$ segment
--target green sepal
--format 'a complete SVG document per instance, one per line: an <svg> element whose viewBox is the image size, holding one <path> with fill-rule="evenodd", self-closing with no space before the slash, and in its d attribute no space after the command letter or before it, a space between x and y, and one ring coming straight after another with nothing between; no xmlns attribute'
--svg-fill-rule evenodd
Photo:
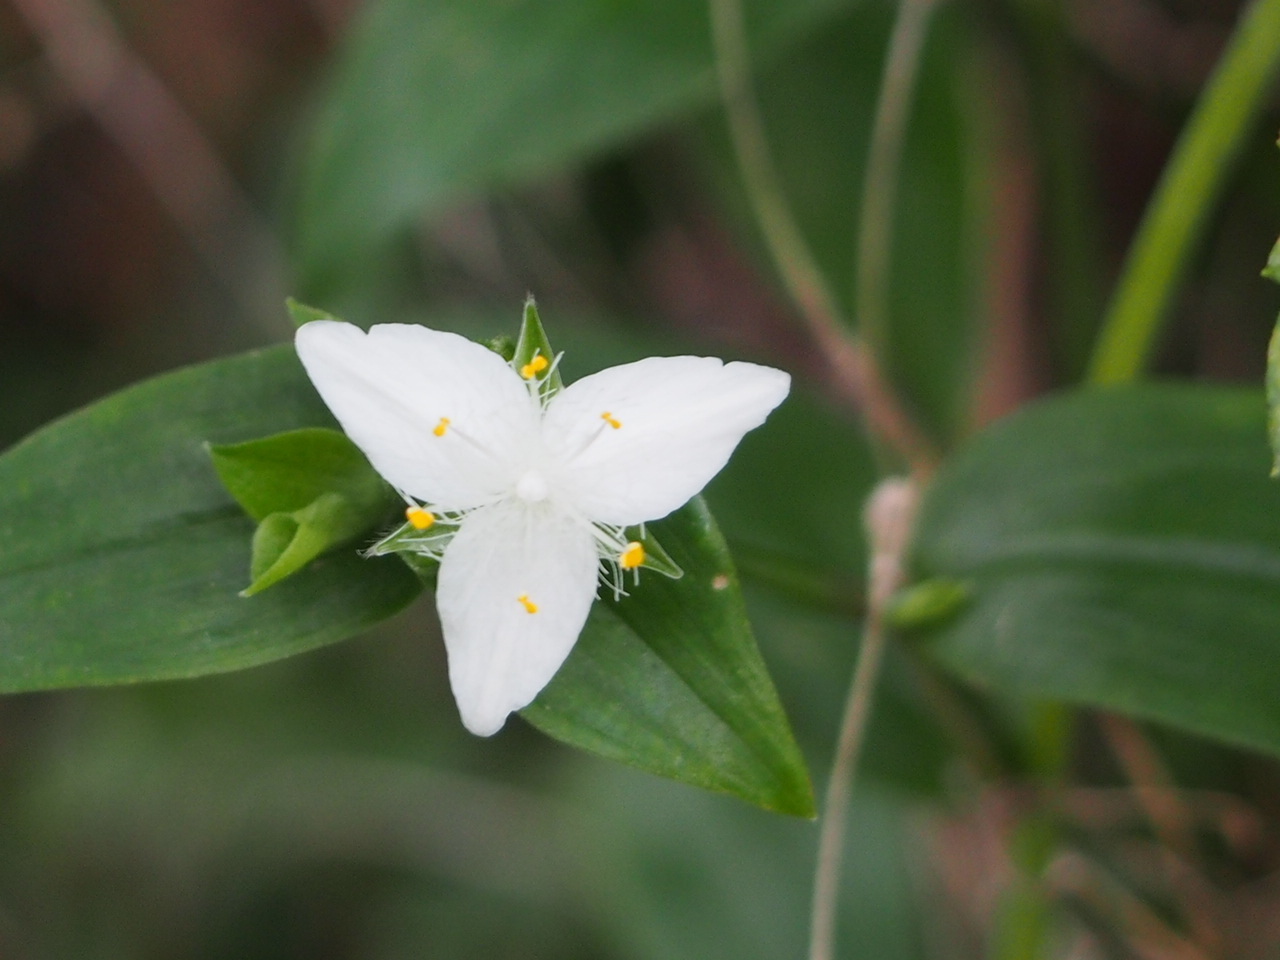
<svg viewBox="0 0 1280 960"><path fill-rule="evenodd" d="M656 572L672 579L680 579L685 573L647 528L634 527L627 530L628 541L640 542L644 548L645 558L640 568Z"/></svg>
<svg viewBox="0 0 1280 960"><path fill-rule="evenodd" d="M380 556L392 554L398 557L425 583L434 585L437 575L441 556L448 542L457 531L458 525L438 519L428 530L419 530L409 523L403 524L374 544L365 553L369 556Z"/></svg>
<svg viewBox="0 0 1280 960"><path fill-rule="evenodd" d="M307 323L318 320L325 320L342 322L341 319L321 309L304 304L290 296L286 301L286 307L295 327L300 327Z"/></svg>
<svg viewBox="0 0 1280 960"><path fill-rule="evenodd" d="M379 477L355 445L342 433L324 428L306 428L238 444L206 446L222 483L250 517L260 524L253 538L250 568L251 584L241 595L250 597L298 571L317 557L374 529L385 520L395 501L394 493Z"/></svg>
<svg viewBox="0 0 1280 960"><path fill-rule="evenodd" d="M522 323L512 362L518 373L537 356L542 356L547 360L548 366L533 376L542 386L545 396L551 396L563 389L563 383L555 362L556 356L552 349L540 319L534 298L529 295L524 304Z"/></svg>
<svg viewBox="0 0 1280 960"><path fill-rule="evenodd" d="M970 600L973 586L965 582L942 577L937 577L914 584L898 591L890 598L885 614L885 621L891 628L899 630L917 630L945 624L961 611Z"/></svg>

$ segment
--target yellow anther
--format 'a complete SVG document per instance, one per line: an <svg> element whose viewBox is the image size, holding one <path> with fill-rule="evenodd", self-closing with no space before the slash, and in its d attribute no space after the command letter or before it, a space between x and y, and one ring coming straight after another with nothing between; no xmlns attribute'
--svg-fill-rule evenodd
<svg viewBox="0 0 1280 960"><path fill-rule="evenodd" d="M544 370L550 365L544 356L537 354L530 361L522 366L520 371L523 378L527 380L531 379Z"/></svg>
<svg viewBox="0 0 1280 960"><path fill-rule="evenodd" d="M618 429L622 426L621 422L615 418L611 412L606 411L601 414L601 418L613 428Z"/></svg>
<svg viewBox="0 0 1280 960"><path fill-rule="evenodd" d="M451 421L448 417L441 417L433 432L436 437L443 437L446 433Z"/></svg>
<svg viewBox="0 0 1280 960"><path fill-rule="evenodd" d="M428 529L436 522L435 514L417 505L406 508L405 514L408 521L414 528L421 531Z"/></svg>
<svg viewBox="0 0 1280 960"><path fill-rule="evenodd" d="M646 553L641 542L633 541L627 544L625 549L619 557L619 564L623 570L628 570L638 568L645 562Z"/></svg>
<svg viewBox="0 0 1280 960"><path fill-rule="evenodd" d="M523 605L524 608L528 614L536 614L539 608L537 604L530 600L527 594L521 594L516 601Z"/></svg>

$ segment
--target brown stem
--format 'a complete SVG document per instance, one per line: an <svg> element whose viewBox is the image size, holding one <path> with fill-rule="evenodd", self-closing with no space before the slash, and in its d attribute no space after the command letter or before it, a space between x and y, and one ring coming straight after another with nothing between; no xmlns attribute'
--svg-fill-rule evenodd
<svg viewBox="0 0 1280 960"><path fill-rule="evenodd" d="M283 294L284 258L272 231L231 176L204 133L146 64L131 52L105 10L93 0L14 0L14 5L43 44L48 59L82 108L91 115L137 168L206 267L249 317L257 319L268 305L278 313Z"/></svg>

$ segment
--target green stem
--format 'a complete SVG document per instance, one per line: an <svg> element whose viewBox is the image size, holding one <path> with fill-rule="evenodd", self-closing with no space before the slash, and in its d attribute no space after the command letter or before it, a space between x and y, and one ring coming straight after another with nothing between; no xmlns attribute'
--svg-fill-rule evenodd
<svg viewBox="0 0 1280 960"><path fill-rule="evenodd" d="M875 356L887 357L889 284L889 267L901 157L919 64L934 0L901 0L884 67L864 179L855 268L855 321Z"/></svg>
<svg viewBox="0 0 1280 960"><path fill-rule="evenodd" d="M789 207L769 149L759 109L751 89L750 66L741 0L709 0L713 47L729 129L748 198L767 247L782 280L831 370L834 383L854 402L873 436L884 443L919 477L930 474L938 461L930 440L916 424L881 369L880 360L857 333L848 328L822 272L810 250Z"/></svg>
<svg viewBox="0 0 1280 960"><path fill-rule="evenodd" d="M1257 0L1242 17L1219 64L1201 96L1151 200L1128 257L1092 359L1088 378L1095 383L1123 383L1138 378L1148 360L1178 281L1203 224L1219 194L1232 161L1240 149L1267 94L1280 62L1280 0Z"/></svg>
<svg viewBox="0 0 1280 960"><path fill-rule="evenodd" d="M871 553L868 578L867 607L862 640L846 702L824 800L819 836L811 915L809 960L834 960L838 897L848 810L873 705L887 638L885 612L890 598L903 582L904 555L909 543L921 489L910 480L889 477L874 489L863 512Z"/></svg>

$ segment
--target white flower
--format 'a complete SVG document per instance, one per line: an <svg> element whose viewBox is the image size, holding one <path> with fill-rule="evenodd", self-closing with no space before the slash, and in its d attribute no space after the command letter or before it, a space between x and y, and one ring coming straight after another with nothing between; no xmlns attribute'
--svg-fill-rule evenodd
<svg viewBox="0 0 1280 960"><path fill-rule="evenodd" d="M642 548L624 537L624 527L662 518L688 501L722 468L745 432L759 425L789 392L789 375L765 366L697 357L650 358L600 371L549 397L546 357L518 371L497 354L460 336L415 325L377 325L367 332L342 322L313 321L298 328L297 354L325 403L377 471L407 499L409 521L424 529L438 519L457 532L443 543L436 595L448 657L450 681L465 726L480 736L499 731L510 713L529 704L561 666L580 633L594 599L600 562L630 570L644 560Z"/></svg>

